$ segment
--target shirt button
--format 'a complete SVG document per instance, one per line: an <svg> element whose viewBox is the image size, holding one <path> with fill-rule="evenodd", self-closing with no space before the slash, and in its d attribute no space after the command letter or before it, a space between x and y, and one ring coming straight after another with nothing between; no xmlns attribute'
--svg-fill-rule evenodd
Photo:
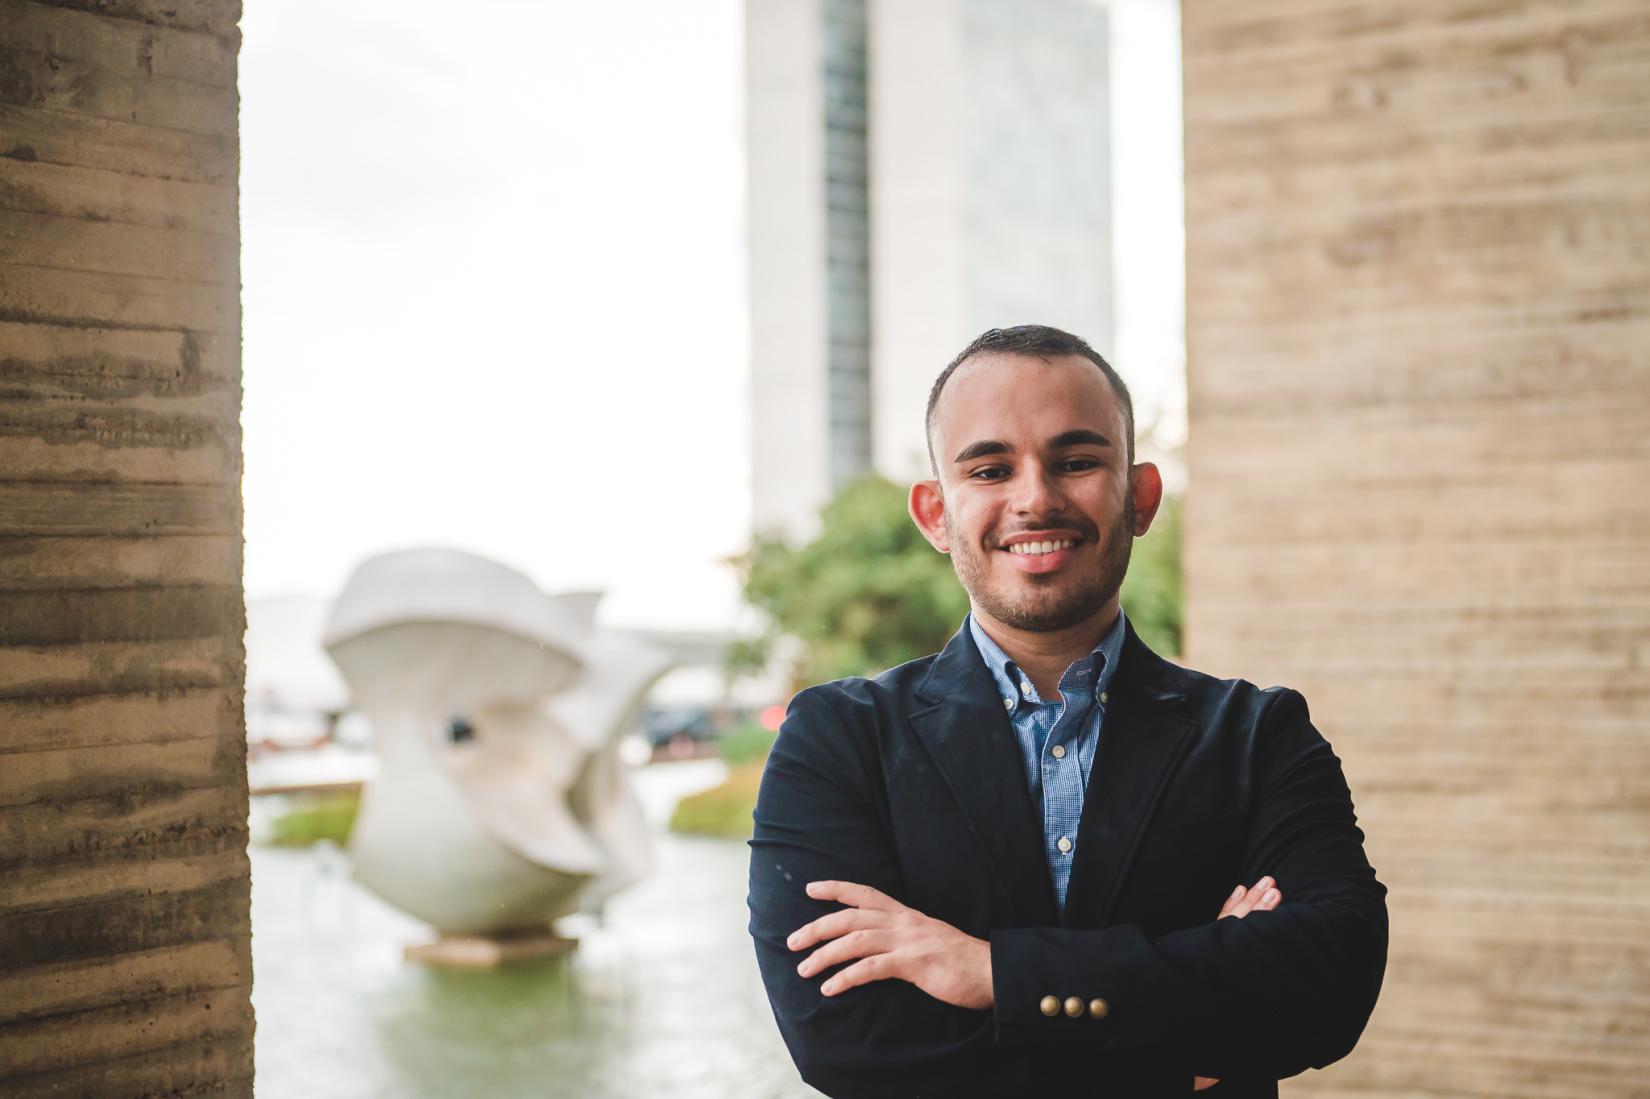
<svg viewBox="0 0 1650 1099"><path fill-rule="evenodd" d="M1022 680L1019 686L1022 692L1028 695L1032 692L1032 685L1029 680Z"/></svg>
<svg viewBox="0 0 1650 1099"><path fill-rule="evenodd" d="M1056 759L1060 759L1064 757L1066 753L1065 748L1061 745L1054 745L1051 749L1051 753Z"/></svg>
<svg viewBox="0 0 1650 1099"><path fill-rule="evenodd" d="M1015 699L1011 696L1004 696L1003 701L1006 710L1012 710L1015 706Z"/></svg>
<svg viewBox="0 0 1650 1099"><path fill-rule="evenodd" d="M1101 691L1099 695L1099 701L1103 704L1108 702L1108 691Z"/></svg>
<svg viewBox="0 0 1650 1099"><path fill-rule="evenodd" d="M1057 848L1062 853L1069 853L1072 849L1073 845L1071 840L1064 836L1060 836L1057 842Z"/></svg>

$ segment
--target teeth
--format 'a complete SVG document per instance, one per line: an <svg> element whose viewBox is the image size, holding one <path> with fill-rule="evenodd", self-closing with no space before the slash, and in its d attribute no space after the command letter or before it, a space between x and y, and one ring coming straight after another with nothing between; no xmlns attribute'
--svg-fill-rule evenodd
<svg viewBox="0 0 1650 1099"><path fill-rule="evenodd" d="M1041 555L1069 548L1073 545L1074 540L1064 540L1025 542L1009 547L1010 552L1025 555Z"/></svg>

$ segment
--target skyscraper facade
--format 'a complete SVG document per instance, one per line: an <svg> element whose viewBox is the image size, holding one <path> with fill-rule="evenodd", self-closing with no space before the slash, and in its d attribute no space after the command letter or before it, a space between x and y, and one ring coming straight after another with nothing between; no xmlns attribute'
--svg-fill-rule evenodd
<svg viewBox="0 0 1650 1099"><path fill-rule="evenodd" d="M932 380L953 353L986 327L1043 322L1070 328L1109 353L1112 333L1108 49L1106 10L1089 0L1032 0L1007 6L985 0L778 0L747 5L753 527L803 537L815 530L819 508L842 483L872 469L901 480L927 467L921 415Z"/></svg>

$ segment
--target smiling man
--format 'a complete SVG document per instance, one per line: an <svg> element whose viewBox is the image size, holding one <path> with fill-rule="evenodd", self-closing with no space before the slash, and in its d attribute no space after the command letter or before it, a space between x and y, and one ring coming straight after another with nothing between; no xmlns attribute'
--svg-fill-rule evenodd
<svg viewBox="0 0 1650 1099"><path fill-rule="evenodd" d="M1134 537L1146 534L1163 496L1157 468L1134 460L1133 411L1124 382L1083 340L1054 328L1029 326L982 334L941 373L931 393L926 424L934 477L911 486L910 515L937 550L950 555L972 610L945 650L868 679L846 679L805 690L793 700L763 776L751 846L749 924L776 1021L804 1079L831 1096L1186 1095L1276 1097L1276 1080L1344 1057L1359 1038L1379 992L1387 948L1386 892L1368 863L1339 760L1312 724L1299 693L1206 676L1165 662L1138 639L1118 603Z"/></svg>

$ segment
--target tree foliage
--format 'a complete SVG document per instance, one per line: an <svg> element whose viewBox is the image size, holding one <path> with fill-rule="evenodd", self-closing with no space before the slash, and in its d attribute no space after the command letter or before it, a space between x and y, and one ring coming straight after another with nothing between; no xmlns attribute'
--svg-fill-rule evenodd
<svg viewBox="0 0 1650 1099"><path fill-rule="evenodd" d="M1173 658L1180 653L1182 637L1182 569L1181 560L1182 498L1167 494L1149 532L1135 541L1120 598L1128 618L1143 641L1161 655Z"/></svg>
<svg viewBox="0 0 1650 1099"><path fill-rule="evenodd" d="M798 548L776 537L758 537L742 561L745 600L766 614L769 625L764 635L735 651L737 664L760 667L777 651L796 650L790 676L797 686L874 672L941 649L967 612L968 603L946 557L934 551L907 515L905 491L885 478L865 477L845 485L824 508L819 536Z"/></svg>
<svg viewBox="0 0 1650 1099"><path fill-rule="evenodd" d="M845 485L823 510L820 534L808 544L794 547L778 537L758 537L741 560L745 600L765 614L769 626L760 637L735 647L730 661L735 671L763 666L778 653L791 658L790 678L796 686L876 672L941 649L960 624L970 606L947 557L933 550L907 514L905 489L874 475ZM1179 500L1168 499L1151 534L1137 541L1122 597L1128 614L1146 642L1165 654L1178 653L1180 622Z"/></svg>

